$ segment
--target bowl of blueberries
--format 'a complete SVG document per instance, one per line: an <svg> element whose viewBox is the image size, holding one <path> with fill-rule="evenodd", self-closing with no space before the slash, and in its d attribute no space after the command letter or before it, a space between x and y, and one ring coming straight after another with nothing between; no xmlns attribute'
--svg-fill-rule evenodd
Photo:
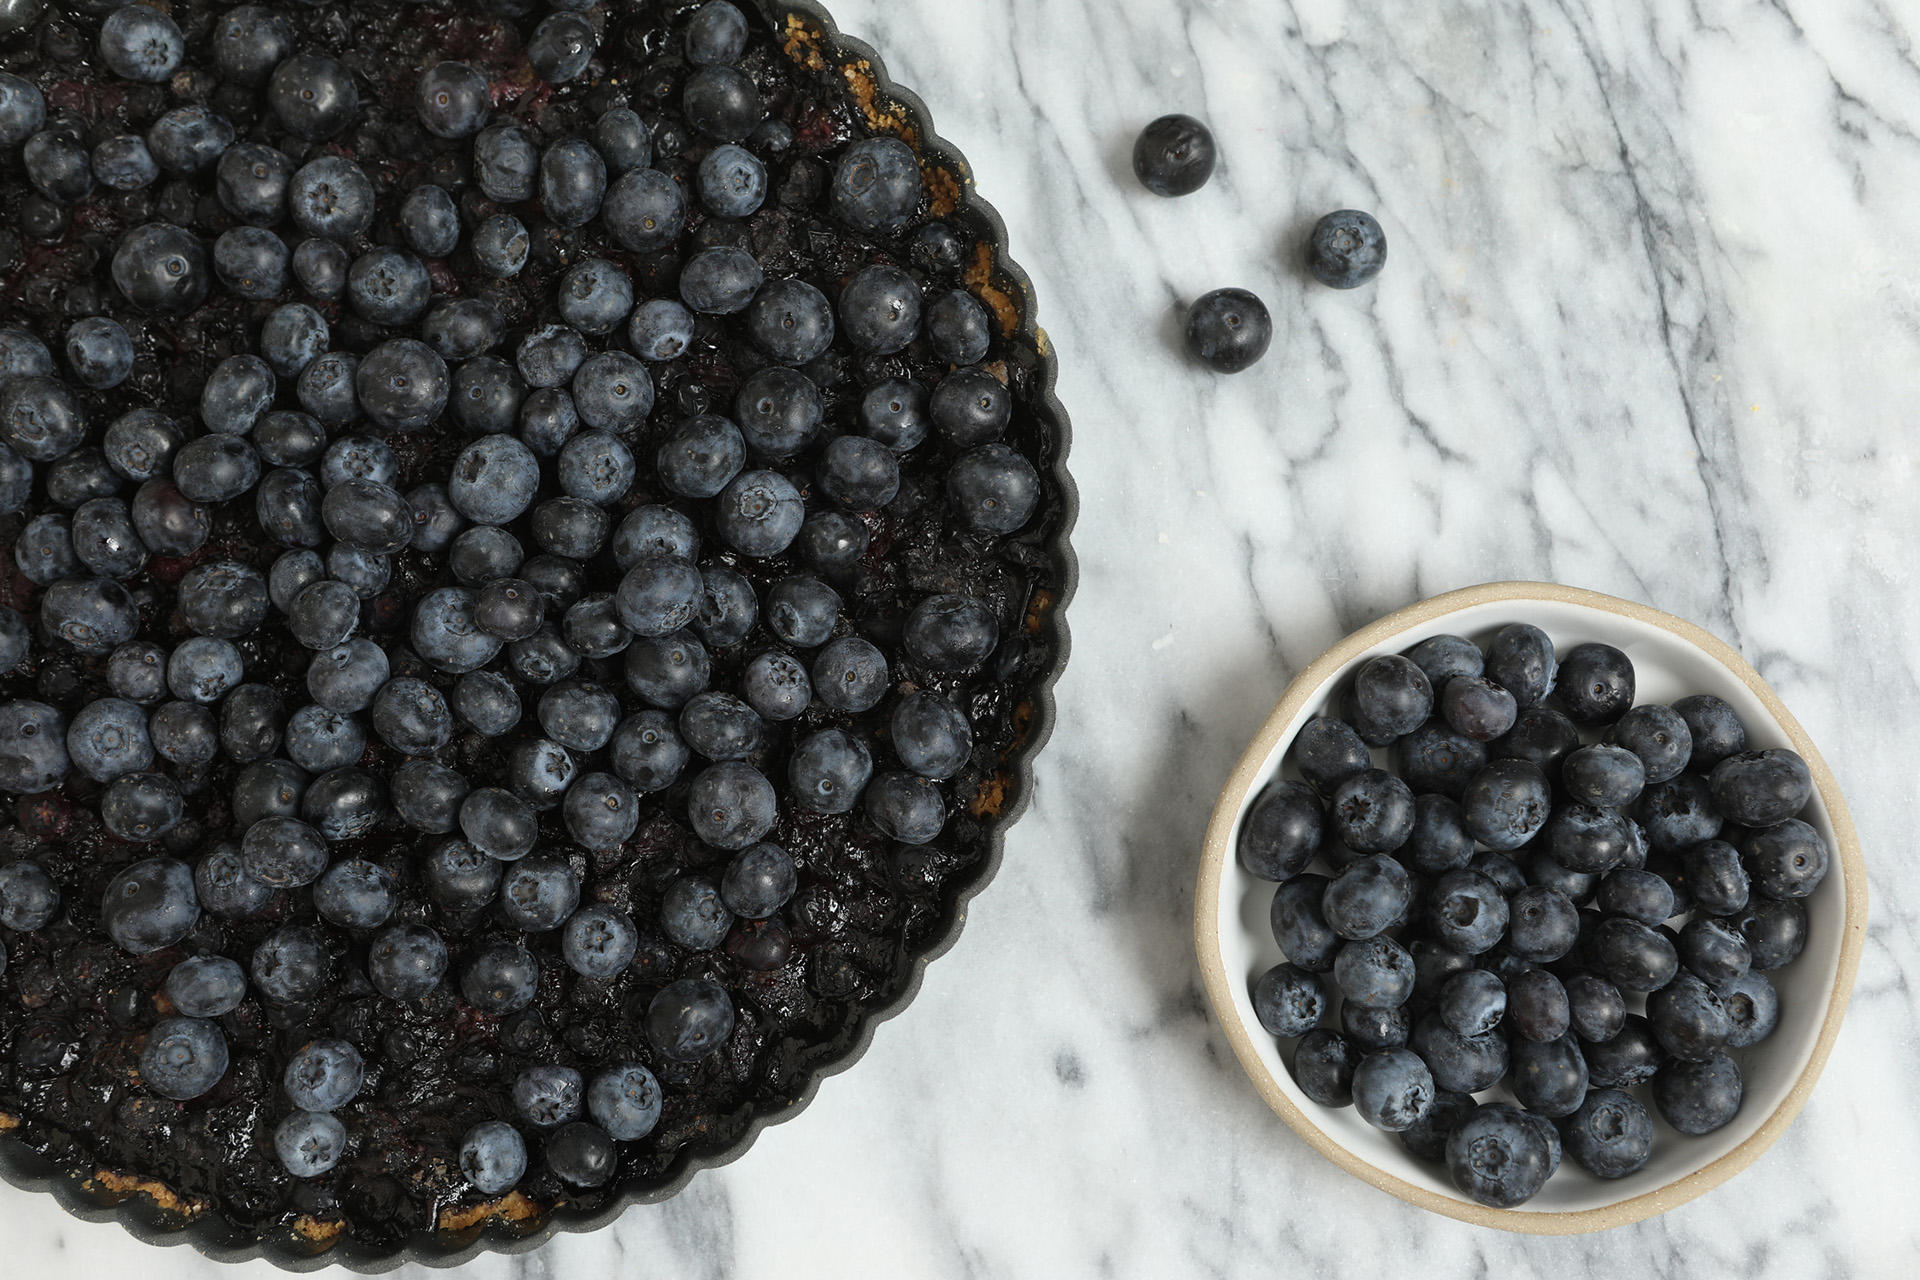
<svg viewBox="0 0 1920 1280"><path fill-rule="evenodd" d="M1362 1180L1424 1208L1481 1225L1537 1234L1592 1231L1637 1221L1706 1192L1752 1163L1795 1118L1823 1068L1844 1016L1867 927L1867 886L1856 834L1837 784L1808 736L1757 672L1728 645L1693 624L1638 604L1568 586L1508 581L1423 600L1346 637L1296 677L1231 776L1207 831L1196 903L1197 947L1209 996L1239 1060L1267 1104L1314 1148Z"/></svg>

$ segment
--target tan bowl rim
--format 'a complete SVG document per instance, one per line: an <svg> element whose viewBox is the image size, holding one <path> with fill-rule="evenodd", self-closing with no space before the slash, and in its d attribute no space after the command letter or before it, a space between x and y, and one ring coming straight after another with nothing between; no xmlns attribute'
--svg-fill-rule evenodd
<svg viewBox="0 0 1920 1280"><path fill-rule="evenodd" d="M1507 581L1468 587L1431 597L1386 616L1347 636L1316 659L1289 684L1277 705L1234 768L1211 817L1202 853L1195 908L1197 956L1214 1014L1244 1070L1268 1106L1316 1151L1355 1177L1419 1207L1475 1225L1524 1234L1559 1235L1591 1232L1632 1224L1686 1203L1744 1170L1778 1139L1803 1107L1825 1065L1845 1015L1864 944L1868 919L1868 888L1857 833L1839 787L1814 743L1767 683L1737 651L1716 636L1683 619L1638 603L1579 588L1550 583ZM1228 838L1243 801L1261 780L1262 769L1293 717L1338 669L1366 650L1420 624L1473 606L1504 601L1550 601L1574 604L1624 616L1668 631L1704 650L1746 684L1774 716L1808 766L1833 828L1845 889L1845 922L1837 971L1826 1015L1809 1061L1780 1106L1750 1137L1713 1163L1663 1188L1603 1207L1576 1211L1515 1211L1454 1200L1404 1180L1364 1160L1330 1138L1285 1093L1259 1057L1249 1031L1232 1009L1232 988L1220 947L1218 904L1221 881L1232 854Z"/></svg>

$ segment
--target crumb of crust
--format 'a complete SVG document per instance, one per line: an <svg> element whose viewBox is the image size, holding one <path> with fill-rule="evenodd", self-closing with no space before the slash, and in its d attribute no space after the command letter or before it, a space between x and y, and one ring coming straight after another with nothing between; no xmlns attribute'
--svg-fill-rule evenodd
<svg viewBox="0 0 1920 1280"><path fill-rule="evenodd" d="M922 166L923 179L930 193L931 211L935 217L945 217L959 207L961 188L960 179L950 171L923 161Z"/></svg>
<svg viewBox="0 0 1920 1280"><path fill-rule="evenodd" d="M1005 770L996 770L992 775L981 782L968 806L969 814L976 818L995 816L1004 808L1011 779Z"/></svg>
<svg viewBox="0 0 1920 1280"><path fill-rule="evenodd" d="M1017 747L1027 741L1033 720L1033 703L1024 699L1015 705L1012 716L1013 744Z"/></svg>
<svg viewBox="0 0 1920 1280"><path fill-rule="evenodd" d="M818 35L807 28L801 16L789 14L786 20L786 36L783 42L783 50L791 60L811 70L820 71L826 69L826 63L818 48Z"/></svg>
<svg viewBox="0 0 1920 1280"><path fill-rule="evenodd" d="M541 1206L516 1188L502 1197L465 1207L452 1207L442 1210L437 1225L441 1231L461 1231L478 1225L493 1217L519 1223L542 1215Z"/></svg>
<svg viewBox="0 0 1920 1280"><path fill-rule="evenodd" d="M310 1214L302 1214L291 1223L293 1232L312 1244L324 1247L331 1247L345 1230L345 1219L319 1219Z"/></svg>
<svg viewBox="0 0 1920 1280"><path fill-rule="evenodd" d="M993 254L991 246L983 240L975 245L974 261L965 269L964 279L969 288L986 303L994 313L1004 335L1011 335L1018 328L1018 310L1005 292L992 283Z"/></svg>
<svg viewBox="0 0 1920 1280"><path fill-rule="evenodd" d="M19 1116L8 1113L0 1112L0 1132L9 1132L20 1127L23 1122Z"/></svg>
<svg viewBox="0 0 1920 1280"><path fill-rule="evenodd" d="M1050 358L1053 354L1053 350L1049 336L1043 328L1036 327L1035 333L1036 341L1036 347L1038 354L1044 358Z"/></svg>
<svg viewBox="0 0 1920 1280"><path fill-rule="evenodd" d="M207 1202L198 1198L183 1198L162 1181L101 1169L96 1171L87 1182L89 1188L96 1188L120 1197L142 1194L150 1198L156 1206L164 1211L187 1218L196 1217L209 1207Z"/></svg>
<svg viewBox="0 0 1920 1280"><path fill-rule="evenodd" d="M1030 634L1038 634L1046 617L1052 610L1056 597L1055 593L1047 587L1036 587L1032 593L1024 622L1024 628Z"/></svg>
<svg viewBox="0 0 1920 1280"><path fill-rule="evenodd" d="M878 87L871 74L871 63L862 59L840 65L840 74L847 84L870 128L876 133L893 134L911 146L916 143L917 133L896 110L883 110L880 105Z"/></svg>

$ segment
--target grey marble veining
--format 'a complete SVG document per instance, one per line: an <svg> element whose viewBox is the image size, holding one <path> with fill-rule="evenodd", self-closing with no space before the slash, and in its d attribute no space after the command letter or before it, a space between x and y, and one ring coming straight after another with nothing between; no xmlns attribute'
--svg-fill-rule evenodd
<svg viewBox="0 0 1920 1280"><path fill-rule="evenodd" d="M613 1229L467 1268L473 1277L1454 1275L1792 1278L1909 1275L1920 1252L1920 881L1910 844L1920 813L1911 742L1920 724L1920 63L1920 8L1890 0L1674 0L1367 4L1320 0L837 0L835 16L921 94L1005 218L1064 367L1058 393L1074 418L1082 585L1069 617L1075 646L1034 802L958 944L853 1071L826 1081L808 1112L669 1204L630 1211ZM1265 1109L1234 1062L1201 997L1190 926L1197 844L1224 776L1291 676L1347 630L1435 591L1509 576L1558 580L1634 598L1703 623L1746 653L1819 742L1847 792L1866 847L1875 911L1851 1015L1813 1101L1779 1144L1731 1184L1663 1217L1600 1237L1531 1240L1478 1230L1415 1210L1335 1170ZM0 1186L10 1274L233 1275L179 1250L153 1251ZM1176 344L1182 303L1227 283L1255 289L1274 311L1274 349L1249 373L1222 379L1188 365ZM1170 109L1210 119L1225 154L1214 183L1186 200L1160 201L1133 182L1126 157L1139 126ZM1297 264L1305 228L1339 206L1376 212L1392 243L1385 274L1352 294L1319 289Z"/></svg>

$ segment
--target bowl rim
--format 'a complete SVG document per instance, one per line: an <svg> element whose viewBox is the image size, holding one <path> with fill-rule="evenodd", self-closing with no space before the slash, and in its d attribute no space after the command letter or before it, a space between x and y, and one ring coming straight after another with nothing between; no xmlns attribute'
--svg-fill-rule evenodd
<svg viewBox="0 0 1920 1280"><path fill-rule="evenodd" d="M1037 315L1037 301L1028 275L1011 256L1009 231L1000 213L977 191L973 169L959 149L938 134L924 100L892 79L876 49L841 30L820 0L735 0L775 30L776 46L798 61L797 49L809 49L838 77L858 103L855 80L870 90L870 136L907 134L921 166L951 181L954 210L979 234L981 286L998 294L1013 319L995 321L1004 338L1032 353L1035 369L1033 412L1046 428L1051 451L1039 466L1060 502L1038 549L1053 580L1050 600L1029 600L1028 624L1054 652L1050 664L1020 689L1033 708L1030 723L1002 759L1006 800L988 828L985 852L977 864L942 891L946 925L906 956L906 972L896 993L863 1009L844 1053L809 1066L804 1084L787 1104L757 1110L739 1138L726 1148L684 1147L662 1182L643 1188L624 1182L617 1193L589 1212L562 1201L531 1231L506 1233L492 1219L462 1244L447 1245L436 1230L417 1231L391 1247L368 1247L344 1235L308 1249L268 1227L253 1237L234 1233L216 1212L181 1220L163 1207L170 1188L103 1169L58 1167L0 1129L0 1181L28 1192L46 1192L66 1214L87 1222L115 1222L142 1244L189 1247L214 1262L264 1261L283 1271L303 1273L336 1266L349 1273L380 1274L408 1265L455 1269L487 1254L518 1255L537 1250L561 1233L588 1233L610 1226L632 1206L674 1199L701 1172L740 1160L769 1126L793 1119L813 1101L825 1079L850 1069L866 1054L880 1025L898 1015L918 996L927 965L952 949L968 919L970 902L994 880L1003 862L1007 834L1033 803L1036 761L1058 722L1054 690L1072 654L1066 612L1079 588L1079 562L1070 542L1080 511L1078 487L1066 467L1072 444L1072 423L1056 393L1060 361Z"/></svg>
<svg viewBox="0 0 1920 1280"><path fill-rule="evenodd" d="M1699 1197L1748 1167L1779 1138L1802 1109L1825 1065L1845 1015L1865 941L1870 896L1857 831L1836 780L1813 741L1758 672L1730 645L1697 625L1649 606L1581 588L1545 582L1501 581L1467 587L1430 597L1379 619L1341 639L1296 676L1233 769L1215 807L1203 843L1195 902L1196 948L1204 984L1216 1018L1242 1068L1268 1106L1317 1152L1356 1177L1415 1206L1478 1226L1522 1234L1563 1235L1601 1231L1642 1221ZM1747 685L1773 716L1807 764L1833 830L1845 891L1844 925L1834 985L1812 1054L1782 1103L1747 1139L1712 1163L1664 1187L1604 1206L1584 1210L1532 1211L1496 1208L1442 1196L1372 1164L1329 1136L1287 1095L1257 1052L1251 1031L1233 1010L1233 985L1221 946L1219 902L1222 882L1233 855L1230 839L1240 811L1265 777L1266 765L1293 719L1338 671L1363 653L1417 626L1490 602L1562 602L1615 614L1667 631L1699 648Z"/></svg>

